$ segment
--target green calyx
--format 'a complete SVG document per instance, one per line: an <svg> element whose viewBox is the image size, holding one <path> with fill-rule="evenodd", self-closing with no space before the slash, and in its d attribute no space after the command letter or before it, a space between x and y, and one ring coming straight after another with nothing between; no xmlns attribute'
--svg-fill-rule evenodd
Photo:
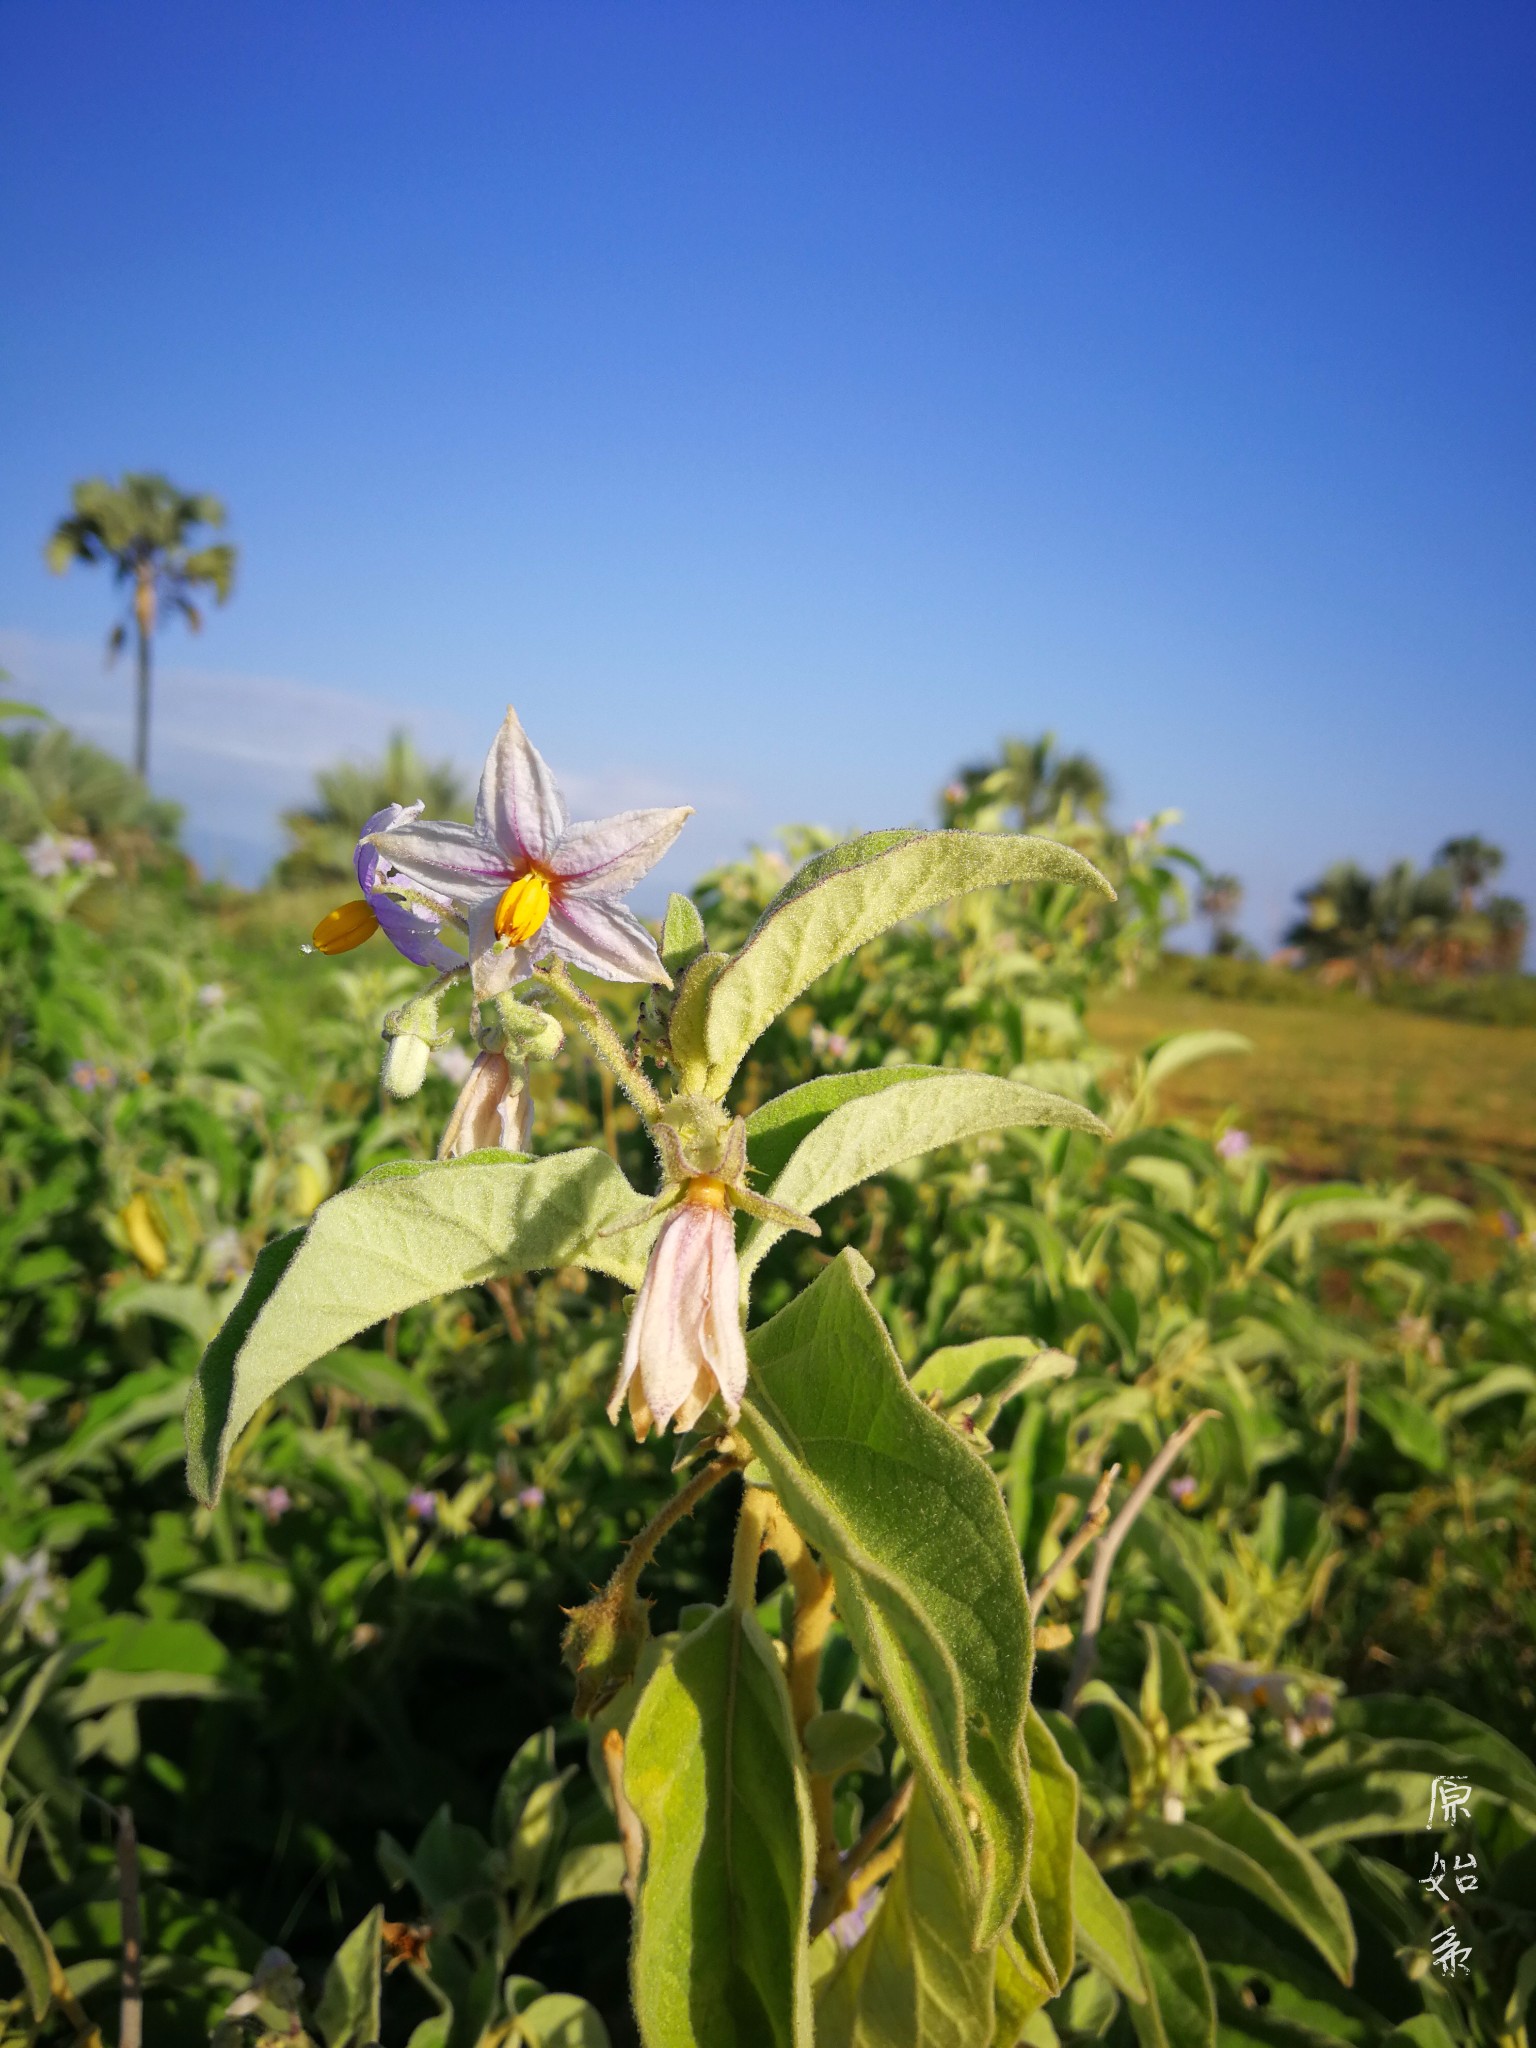
<svg viewBox="0 0 1536 2048"><path fill-rule="evenodd" d="M649 1613L651 1602L636 1595L621 1571L595 1599L569 1611L561 1645L562 1661L576 1679L574 1711L578 1719L587 1719L600 1710L633 1676L641 1653L650 1636Z"/></svg>
<svg viewBox="0 0 1536 2048"><path fill-rule="evenodd" d="M557 1057L564 1043L565 1032L556 1018L540 1006L522 1001L507 992L481 1001L477 1012L476 1037L483 1050L505 1053L513 1059L550 1061Z"/></svg>

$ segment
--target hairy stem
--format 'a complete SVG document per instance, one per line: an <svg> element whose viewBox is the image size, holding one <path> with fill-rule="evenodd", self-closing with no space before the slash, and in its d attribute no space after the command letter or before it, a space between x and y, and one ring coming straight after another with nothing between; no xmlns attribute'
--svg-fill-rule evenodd
<svg viewBox="0 0 1536 2048"><path fill-rule="evenodd" d="M721 1455L700 1470L652 1519L631 1541L628 1549L610 1584L613 1589L633 1594L642 1570L650 1561L661 1541L678 1522L690 1515L707 1494L728 1475L740 1469L740 1460L733 1452L723 1448Z"/></svg>
<svg viewBox="0 0 1536 2048"><path fill-rule="evenodd" d="M813 1939L844 1912L891 1864L882 1862L875 1877L866 1876L862 1883L855 1884L862 1874L875 1867L882 1845L903 1820L913 1797L915 1779L908 1776L842 1860L835 1885L826 1886L811 1920L809 1932Z"/></svg>
<svg viewBox="0 0 1536 2048"><path fill-rule="evenodd" d="M126 1804L116 1809L117 1832L116 1844L122 1943L119 2048L141 2048L143 2011L142 1965L142 1936L137 1839L133 1813Z"/></svg>
<svg viewBox="0 0 1536 2048"><path fill-rule="evenodd" d="M735 1538L728 1596L732 1605L744 1611L755 1609L758 1568L774 1497L769 1488L749 1485L744 1487Z"/></svg>
<svg viewBox="0 0 1536 2048"><path fill-rule="evenodd" d="M574 983L564 963L553 955L534 966L533 977L543 981L565 1000L575 1013L579 1027L596 1055L612 1075L647 1125L657 1122L663 1106L662 1099L599 1006Z"/></svg>
<svg viewBox="0 0 1536 2048"><path fill-rule="evenodd" d="M1220 1411L1205 1408L1187 1420L1158 1452L1097 1545L1081 1630L1062 1710L1075 1714L1078 1695L1092 1673L1107 1594L1109 1577L1119 1548L1166 1472L1207 1420Z"/></svg>
<svg viewBox="0 0 1536 2048"><path fill-rule="evenodd" d="M779 1556L791 1584L795 1603L787 1676L797 1733L803 1738L806 1725L820 1709L819 1678L822 1655L835 1610L833 1578L816 1561L800 1532L775 1498L771 1505L765 1543ZM841 1878L841 1862L836 1842L832 1779L811 1772L809 1786L817 1837L817 1877L822 1886L835 1886Z"/></svg>

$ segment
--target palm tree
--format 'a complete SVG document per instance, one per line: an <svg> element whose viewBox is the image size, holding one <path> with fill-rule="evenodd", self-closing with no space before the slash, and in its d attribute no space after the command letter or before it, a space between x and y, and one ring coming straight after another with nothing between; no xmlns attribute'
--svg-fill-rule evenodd
<svg viewBox="0 0 1536 2048"><path fill-rule="evenodd" d="M73 515L60 521L44 549L48 567L61 574L74 562L111 562L117 584L131 586L127 618L117 621L108 637L108 661L126 645L131 624L136 640L137 674L135 769L147 777L152 679L151 650L153 633L169 614L180 613L195 633L203 622L192 592L210 588L221 605L231 595L237 552L231 543L192 544L192 529L223 527L226 516L222 502L206 493L185 494L158 473L126 473L118 486L96 477L73 488Z"/></svg>
<svg viewBox="0 0 1536 2048"><path fill-rule="evenodd" d="M1238 951L1239 942L1231 924L1243 902L1244 892L1242 883L1236 876L1226 873L1206 875L1198 899L1199 912L1210 921L1212 929L1212 953L1220 955Z"/></svg>
<svg viewBox="0 0 1536 2048"><path fill-rule="evenodd" d="M1086 754L1059 755L1054 734L1045 733L1033 741L1010 739L1002 741L1000 765L984 764L964 767L944 795L947 823L961 819L991 830L1011 811L1018 830L1027 832L1055 817L1064 801L1093 816L1101 815L1109 798L1108 782L1101 768Z"/></svg>
<svg viewBox="0 0 1536 2048"><path fill-rule="evenodd" d="M1462 912L1467 915L1472 912L1477 891L1504 867L1505 856L1502 850L1476 835L1465 835L1446 840L1435 856L1436 864L1452 870L1460 895Z"/></svg>
<svg viewBox="0 0 1536 2048"><path fill-rule="evenodd" d="M367 763L344 762L316 774L316 801L311 807L286 811L281 819L291 843L273 873L275 882L296 885L350 878L354 851L361 824L390 803L423 801L428 817L451 818L468 815L464 782L450 762L427 762L404 730L391 733L383 759Z"/></svg>

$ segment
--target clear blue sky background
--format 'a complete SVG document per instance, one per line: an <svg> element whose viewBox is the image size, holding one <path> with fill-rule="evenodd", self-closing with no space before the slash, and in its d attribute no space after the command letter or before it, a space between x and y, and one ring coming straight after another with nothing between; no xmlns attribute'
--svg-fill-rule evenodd
<svg viewBox="0 0 1536 2048"><path fill-rule="evenodd" d="M1536 17L1529 5L1435 0L1063 0L771 0L199 4L4 0L0 31L6 110L0 219L0 657L23 684L112 744L125 745L128 675L99 672L110 594L99 575L45 576L38 546L77 475L151 465L227 497L244 560L237 598L197 644L169 636L157 779L192 806L195 844L247 875L276 845L271 816L322 758L406 718L429 747L476 759L509 696L582 802L694 800L673 879L792 818L862 826L929 817L934 788L1005 733L1051 728L1104 759L1124 818L1177 803L1195 846L1248 879L1252 932L1271 938L1296 886L1334 855L1427 857L1445 834L1478 828L1509 847L1512 885L1535 897L1536 511Z"/></svg>

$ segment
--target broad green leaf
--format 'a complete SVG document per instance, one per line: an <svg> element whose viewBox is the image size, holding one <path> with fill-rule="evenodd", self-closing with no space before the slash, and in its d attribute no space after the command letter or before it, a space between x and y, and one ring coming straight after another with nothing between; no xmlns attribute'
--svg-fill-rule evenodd
<svg viewBox="0 0 1536 2048"><path fill-rule="evenodd" d="M1128 1902L1150 1996L1129 2008L1142 2048L1215 2048L1216 2018L1213 1990L1207 1966L1195 1940L1175 1917L1143 1897Z"/></svg>
<svg viewBox="0 0 1536 2048"><path fill-rule="evenodd" d="M674 1658L654 1672L630 1721L625 1754L625 1790L646 1832L646 1857L635 1922L632 1974L635 2011L646 2048L811 2048L812 2035L806 1930L815 1860L811 1816L786 1685L771 1644L753 1615L728 1606L678 1642Z"/></svg>
<svg viewBox="0 0 1536 2048"><path fill-rule="evenodd" d="M606 1152L579 1150L534 1161L479 1153L460 1160L384 1167L320 1207L306 1231L280 1240L261 1254L243 1296L204 1356L187 1403L188 1481L194 1496L210 1505L218 1496L232 1444L261 1405L298 1373L368 1327L403 1309L499 1274L580 1263L638 1286L655 1223L613 1237L600 1234L641 1202Z"/></svg>
<svg viewBox="0 0 1536 2048"><path fill-rule="evenodd" d="M1253 1052L1252 1041L1239 1034L1225 1029L1204 1029L1179 1033L1160 1044L1148 1059L1143 1086L1149 1090L1154 1090L1191 1065L1215 1057L1243 1056Z"/></svg>
<svg viewBox="0 0 1536 2048"><path fill-rule="evenodd" d="M740 1427L796 1523L834 1574L838 1611L930 1800L972 1901L974 1939L989 1942L1011 1920L1025 1895L1030 1822L1023 1735L1032 1663L1032 1634L1020 1562L995 1477L958 1436L910 1390L884 1327L856 1278L861 1263L845 1252L798 1299L748 1339L752 1369Z"/></svg>
<svg viewBox="0 0 1536 2048"><path fill-rule="evenodd" d="M1361 1390L1361 1407L1384 1429L1396 1449L1404 1456L1433 1472L1444 1471L1447 1460L1447 1451L1442 1428L1429 1408L1398 1388L1386 1386L1372 1386Z"/></svg>
<svg viewBox="0 0 1536 2048"><path fill-rule="evenodd" d="M1076 1938L1081 1955L1133 2003L1145 2002L1147 1995L1146 1981L1132 1923L1126 1907L1106 1882L1086 1849L1079 1842L1073 1858L1072 1896Z"/></svg>
<svg viewBox="0 0 1536 2048"><path fill-rule="evenodd" d="M768 1192L772 1201L808 1214L845 1190L925 1152L978 1135L1012 1127L1052 1125L1103 1133L1104 1125L1084 1106L1035 1088L982 1073L948 1071L901 1083L880 1092L851 1098L820 1121L802 1141ZM740 1256L744 1290L758 1262L784 1232L778 1227L759 1222L748 1236Z"/></svg>
<svg viewBox="0 0 1536 2048"><path fill-rule="evenodd" d="M1422 2013L1413 2016L1396 2027L1384 2037L1380 2048L1458 2048L1457 2041L1438 2017L1429 2013Z"/></svg>
<svg viewBox="0 0 1536 2048"><path fill-rule="evenodd" d="M816 2048L958 2048L958 2044L986 2044L992 2035L994 1959L991 1949L974 1950L971 1941L972 1908L965 1873L959 1868L922 1786L918 1785L904 1827L902 1857L880 1900L872 1926L823 1989L817 2008Z"/></svg>
<svg viewBox="0 0 1536 2048"><path fill-rule="evenodd" d="M583 1898L617 1895L622 1892L626 1871L623 1847L617 1842L588 1843L569 1850L561 1858L549 1896L552 1908Z"/></svg>
<svg viewBox="0 0 1536 2048"><path fill-rule="evenodd" d="M525 1807L536 1786L557 1775L554 1730L546 1728L527 1738L507 1766L498 1789L493 1809L493 1836L498 1848L509 1850L515 1840Z"/></svg>
<svg viewBox="0 0 1536 2048"><path fill-rule="evenodd" d="M1033 836L943 831L877 831L833 849L807 862L766 909L750 936L710 988L703 1038L707 1093L722 1095L747 1050L778 1013L833 964L891 926L968 890L1024 881L1072 883L1113 895L1104 879L1080 854Z"/></svg>
<svg viewBox="0 0 1536 2048"><path fill-rule="evenodd" d="M825 1075L791 1089L761 1105L746 1120L749 1164L757 1172L771 1180L781 1172L798 1146L825 1117L851 1099L879 1093L892 1086L956 1070L924 1065L895 1065Z"/></svg>
<svg viewBox="0 0 1536 2048"><path fill-rule="evenodd" d="M422 1379L381 1350L370 1351L354 1346L346 1346L329 1353L314 1375L315 1384L339 1388L370 1408L409 1413L422 1423L434 1440L440 1440L449 1433L438 1403Z"/></svg>
<svg viewBox="0 0 1536 2048"><path fill-rule="evenodd" d="M1000 1938L995 1951L993 2048L1015 2048L1026 2039L1031 2022L1043 2015L1043 2008L1052 1995L1051 1987L1027 1959L1011 1933L1005 1932Z"/></svg>
<svg viewBox="0 0 1536 2048"><path fill-rule="evenodd" d="M809 1768L816 1775L834 1778L869 1760L879 1751L883 1734L881 1727L867 1716L845 1710L834 1710L813 1715L801 1734Z"/></svg>
<svg viewBox="0 0 1536 2048"><path fill-rule="evenodd" d="M290 1573L278 1566L250 1560L238 1564L206 1567L192 1573L180 1581L181 1590L217 1600L225 1600L258 1613L274 1615L286 1612L293 1602L294 1582Z"/></svg>
<svg viewBox="0 0 1536 2048"><path fill-rule="evenodd" d="M47 1655L8 1704L5 1720L0 1727L0 1780L8 1770L16 1747L38 1709L82 1653L81 1645L65 1645ZM14 1666L7 1673L7 1681L14 1686L16 1673Z"/></svg>
<svg viewBox="0 0 1536 2048"><path fill-rule="evenodd" d="M934 1350L910 1377L913 1390L926 1399L937 1393L946 1407L971 1395L988 1395L1008 1380L1015 1365L1038 1362L1038 1371L1031 1371L1012 1391L1020 1393L1073 1374L1077 1361L1063 1352L1046 1350L1036 1338L999 1336L983 1338Z"/></svg>
<svg viewBox="0 0 1536 2048"><path fill-rule="evenodd" d="M382 1907L375 1907L345 1940L327 1970L315 2017L325 2048L369 2048L379 2040Z"/></svg>
<svg viewBox="0 0 1536 2048"><path fill-rule="evenodd" d="M1149 1727L1159 1716L1175 1734L1197 1717L1199 1707L1198 1688L1183 1645L1164 1624L1139 1623L1147 1645L1147 1659L1141 1691L1141 1720Z"/></svg>
<svg viewBox="0 0 1536 2048"><path fill-rule="evenodd" d="M570 1993L547 1993L531 2002L518 2016L514 2039L525 2048L610 2048L610 2037L598 2012L582 1998Z"/></svg>
<svg viewBox="0 0 1536 2048"><path fill-rule="evenodd" d="M1234 1786L1200 1807L1196 1819L1173 1822L1143 1814L1136 1824L1136 1838L1159 1861L1189 1856L1252 1894L1311 1941L1342 1982L1351 1983L1356 1951L1355 1936L1347 1904L1327 1871L1280 1820L1256 1806L1246 1789Z"/></svg>
<svg viewBox="0 0 1536 2048"><path fill-rule="evenodd" d="M1026 1734L1033 1827L1025 1905L1014 1923L1014 1937L1052 1995L1070 1980L1075 1962L1074 1911L1074 1866L1076 1853L1079 1794L1078 1781L1040 1715L1031 1708Z"/></svg>
<svg viewBox="0 0 1536 2048"><path fill-rule="evenodd" d="M1152 1784L1156 1777L1156 1748L1151 1736L1134 1711L1108 1683L1099 1679L1091 1679L1080 1688L1076 1699L1079 1709L1098 1704L1108 1709L1114 1721L1133 1794Z"/></svg>
<svg viewBox="0 0 1536 2048"><path fill-rule="evenodd" d="M51 1953L47 1938L27 1897L13 1877L0 1877L0 1944L10 1952L20 1974L33 2018L40 2023L48 2012L52 1997Z"/></svg>

